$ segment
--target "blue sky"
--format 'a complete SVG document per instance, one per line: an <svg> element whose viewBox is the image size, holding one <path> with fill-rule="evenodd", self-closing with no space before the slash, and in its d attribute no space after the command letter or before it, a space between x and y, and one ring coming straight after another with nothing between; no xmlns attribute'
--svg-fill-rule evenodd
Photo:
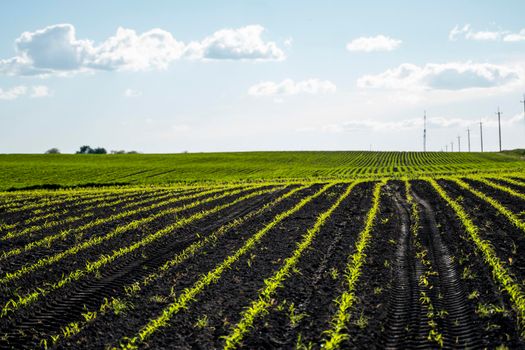
<svg viewBox="0 0 525 350"><path fill-rule="evenodd" d="M525 127L522 101L525 90L525 5L520 1L410 1L200 1L20 1L0 4L0 153L41 153L54 146L65 152L73 152L83 144L151 153L264 150L422 150L422 116L425 109L428 117L428 149L439 151L462 137L462 150L466 150L467 127L471 129L472 150L479 150L479 120L484 123L485 150L497 150L496 108L502 108L503 148L525 147Z"/></svg>

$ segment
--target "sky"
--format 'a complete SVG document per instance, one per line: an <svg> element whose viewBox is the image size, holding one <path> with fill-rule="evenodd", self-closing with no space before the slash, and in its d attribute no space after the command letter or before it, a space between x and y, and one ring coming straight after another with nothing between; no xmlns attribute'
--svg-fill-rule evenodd
<svg viewBox="0 0 525 350"><path fill-rule="evenodd" d="M269 0L195 1L35 1L20 0L0 3L0 153L42 153L55 146L64 153L73 153L82 145L148 153L284 150L423 150L423 115L427 115L427 151L459 151L468 151L468 129L473 152L480 149L480 125L482 121L485 152L498 150L498 107L501 111L502 149L525 148L525 122L523 102L525 90L525 4L522 0L508 1L465 0L447 1L273 1Z"/></svg>

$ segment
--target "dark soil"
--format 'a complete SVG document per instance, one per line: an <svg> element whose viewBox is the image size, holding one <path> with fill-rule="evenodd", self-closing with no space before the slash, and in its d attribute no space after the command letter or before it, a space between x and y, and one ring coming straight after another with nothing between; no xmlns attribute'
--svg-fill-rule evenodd
<svg viewBox="0 0 525 350"><path fill-rule="evenodd" d="M209 342L220 341L220 336L225 334L229 326L248 303L256 296L257 292L262 286L262 281L274 272L296 247L296 243L304 233L305 228L312 225L318 213L327 209L343 188L339 185L309 203L295 214L287 218L277 227L269 231L253 249L234 264L231 269L225 271L217 283L208 287L198 296L198 300L190 304L187 311L173 317L171 324L176 330L163 332L162 336L152 338L149 344L150 348L161 348L176 343L182 348L195 347L214 347ZM275 209L228 233L214 246L192 259L172 270L166 277L152 285L134 300L135 310L141 310L139 314L134 312L117 322L118 330L100 340L101 347L113 343L122 337L135 333L144 323L144 319L156 317L166 305L149 301L154 296L167 296L171 291L178 294L186 288L191 287L199 276L211 270L243 245L246 239L270 222L276 214L290 208L299 201L299 197L278 205ZM194 324L201 315L206 315L208 325L205 330L195 329ZM320 186L315 186L300 194L301 198L313 193ZM198 338L194 332L198 330Z"/></svg>
<svg viewBox="0 0 525 350"><path fill-rule="evenodd" d="M431 205L434 210L437 224L440 230L443 243L447 246L454 261L457 265L457 269L461 274L461 278L467 298L470 302L470 307L476 311L472 315L472 326L479 330L481 343L483 348L493 349L501 345L505 345L512 349L521 348L525 345L519 337L516 320L516 316L512 309L510 302L505 292L500 291L499 286L495 284L490 267L484 262L482 256L468 236L452 209L445 203L428 183L423 181L413 181L412 186L415 193ZM503 308L506 312L483 313L478 310L479 306L486 306L491 305Z"/></svg>
<svg viewBox="0 0 525 350"><path fill-rule="evenodd" d="M251 205L242 202L230 208L226 211L213 214L193 224L178 230L133 253L125 255L104 268L98 277L84 278L46 296L44 300L39 301L27 308L19 310L8 318L0 319L0 333L10 333L20 345L26 343L34 333L42 335L58 328L79 317L85 306L92 307L103 301L103 297L117 296L123 293L123 286L139 279L153 268L160 266L169 257L176 252L182 250L197 239L196 234L201 229L211 229L233 219L247 210L252 210L263 201L279 194L278 193L258 199L251 199ZM154 223L129 236L135 240L142 235L153 232L175 221L177 217L167 217ZM243 194L241 194L210 203L210 207L226 203ZM35 281L26 281L25 287L30 286L35 287ZM25 329L25 335L21 339L17 329ZM192 213L205 209L208 205L190 211ZM32 274L33 280L41 275ZM60 277L59 270L56 277ZM72 268L68 267L67 272Z"/></svg>
<svg viewBox="0 0 525 350"><path fill-rule="evenodd" d="M462 206L469 214L474 223L479 229L481 237L490 241L494 248L498 256L511 272L515 274L519 281L525 281L525 255L521 253L525 251L525 232L514 226L511 222L488 203L474 195L469 191L463 189L454 183L447 181L440 181L441 184L453 198L460 198ZM513 203L513 207L519 207L525 205L521 199L509 196L505 200L506 206ZM501 193L494 192L491 196L501 202L502 197Z"/></svg>
<svg viewBox="0 0 525 350"><path fill-rule="evenodd" d="M440 348L428 336L430 330L428 308L420 301L421 291L427 293L436 312L437 329L443 337L444 348L493 349L503 344L511 349L525 348L525 343L520 337L514 310L506 292L495 282L489 265L485 262L452 210L427 181L413 180L411 184L420 215L419 239L426 250L435 275L429 277L430 287L419 285L419 278L426 268L417 257L413 234L410 230L411 218L403 181L391 181L382 188L380 208L366 253L366 258L355 291L357 298L351 311L347 329L348 337L340 347L356 349L423 349ZM282 213L321 188L323 184L318 183L300 191L257 216L252 217L204 246L193 256L170 269L132 296L126 294L125 288L153 272L188 246L207 237L220 227L257 210L298 185L249 199L183 227L136 251L125 255L101 269L48 294L31 305L0 319L0 349L31 349L38 346L38 340L52 335L71 322L82 321L85 310L98 310L106 298L120 298L126 307L119 313L101 313L79 333L58 343L58 349L101 349L117 345L120 339L134 335L150 320L159 316L172 300L242 247L248 239ZM318 232L311 247L304 251L297 266L274 294L269 312L256 319L253 327L243 340L244 349L264 349L319 348L338 306L336 300L347 288L345 271L371 205L374 181L358 184ZM319 214L327 210L345 190L347 184L336 185L270 230L259 242L189 303L188 308L174 315L168 324L147 340L143 347L153 349L210 349L224 347L224 338L239 321L241 313L258 297L266 279L273 275L292 254L308 229L313 226ZM143 226L0 287L0 303L4 303L16 293L22 294L59 280L62 276L116 249L127 246L187 216L231 201L255 190L248 191L161 218ZM452 198L458 200L478 227L482 238L490 241L499 257L520 282L525 280L525 234L488 204L450 181L438 180ZM67 239L0 262L0 275L31 263L42 257L58 253L88 238L103 235L120 225L154 214L167 206L94 227L79 241L73 232ZM473 180L466 180L471 186L496 199L517 215L525 210L525 201ZM120 211L126 202L148 198L153 203L159 200L155 193L146 191L130 194L125 203L105 208L91 208L97 217L106 217ZM62 215L56 206L45 210L57 213L57 218L80 214L91 205L71 204L70 210ZM0 220L14 222L30 217L29 212L8 213L0 210ZM58 231L44 229L36 235L13 241L8 249ZM93 219L87 218L60 228L76 227Z"/></svg>

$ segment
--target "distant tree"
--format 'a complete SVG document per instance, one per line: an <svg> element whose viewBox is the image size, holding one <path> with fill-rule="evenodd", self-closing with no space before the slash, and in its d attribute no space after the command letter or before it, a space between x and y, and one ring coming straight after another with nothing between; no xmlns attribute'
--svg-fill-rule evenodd
<svg viewBox="0 0 525 350"><path fill-rule="evenodd" d="M83 145L85 146L81 146L79 151L76 152L76 154L89 154L93 152L91 151L93 151L91 147L87 145Z"/></svg>
<svg viewBox="0 0 525 350"><path fill-rule="evenodd" d="M139 152L137 151L131 150L133 151L128 151L127 154L139 154Z"/></svg>
<svg viewBox="0 0 525 350"><path fill-rule="evenodd" d="M48 150L44 153L47 154L59 154L61 153L59 149L57 148L52 148Z"/></svg>
<svg viewBox="0 0 525 350"><path fill-rule="evenodd" d="M76 152L76 154L107 154L107 151L103 148L99 147L94 149L89 146L85 145L83 146L81 146L79 151Z"/></svg>
<svg viewBox="0 0 525 350"><path fill-rule="evenodd" d="M123 150L111 150L110 153L113 154L124 154L127 153Z"/></svg>
<svg viewBox="0 0 525 350"><path fill-rule="evenodd" d="M99 147L98 148L92 149L91 154L107 154L107 153L106 149Z"/></svg>

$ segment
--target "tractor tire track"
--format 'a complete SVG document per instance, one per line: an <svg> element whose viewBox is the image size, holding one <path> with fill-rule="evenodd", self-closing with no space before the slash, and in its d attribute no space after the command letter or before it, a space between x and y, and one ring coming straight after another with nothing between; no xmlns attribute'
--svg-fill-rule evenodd
<svg viewBox="0 0 525 350"><path fill-rule="evenodd" d="M424 265L416 258L413 238L410 231L410 217L407 203L397 196L393 200L401 220L401 233L396 254L397 279L391 294L386 332L383 337L383 346L387 349L421 349L436 348L437 344L427 339L431 329L429 325L427 316L428 308L419 301L421 290L431 297L436 313L442 310L446 312L443 319L438 320L438 328L443 336L443 348L467 348L471 349L482 348L480 334L473 321L473 310L467 300L465 289L447 246L443 242L431 206L424 200L413 193L414 198L418 203L420 210L420 235L422 243L426 248L434 270L438 273L438 277L432 278L432 290L418 284L419 278L424 272Z"/></svg>
<svg viewBox="0 0 525 350"><path fill-rule="evenodd" d="M410 218L407 204L396 195L393 200L401 222L400 234L396 254L396 281L391 291L388 312L388 320L383 340L384 349L416 348L428 348L432 346L427 339L430 328L427 322L426 309L419 301L420 293L420 287L418 283L419 277L424 273L424 268L421 262L415 258L415 251L413 237L410 231Z"/></svg>
<svg viewBox="0 0 525 350"><path fill-rule="evenodd" d="M427 248L434 268L438 273L438 277L434 280L437 282L434 293L443 297L432 300L437 310L445 310L447 313L441 325L441 329L444 339L444 347L449 348L481 348L481 338L478 329L474 326L473 317L474 310L471 307L467 299L467 294L456 265L453 261L449 250L442 240L433 210L430 204L413 192L414 199L418 202L420 207L421 227L421 235L423 243Z"/></svg>

